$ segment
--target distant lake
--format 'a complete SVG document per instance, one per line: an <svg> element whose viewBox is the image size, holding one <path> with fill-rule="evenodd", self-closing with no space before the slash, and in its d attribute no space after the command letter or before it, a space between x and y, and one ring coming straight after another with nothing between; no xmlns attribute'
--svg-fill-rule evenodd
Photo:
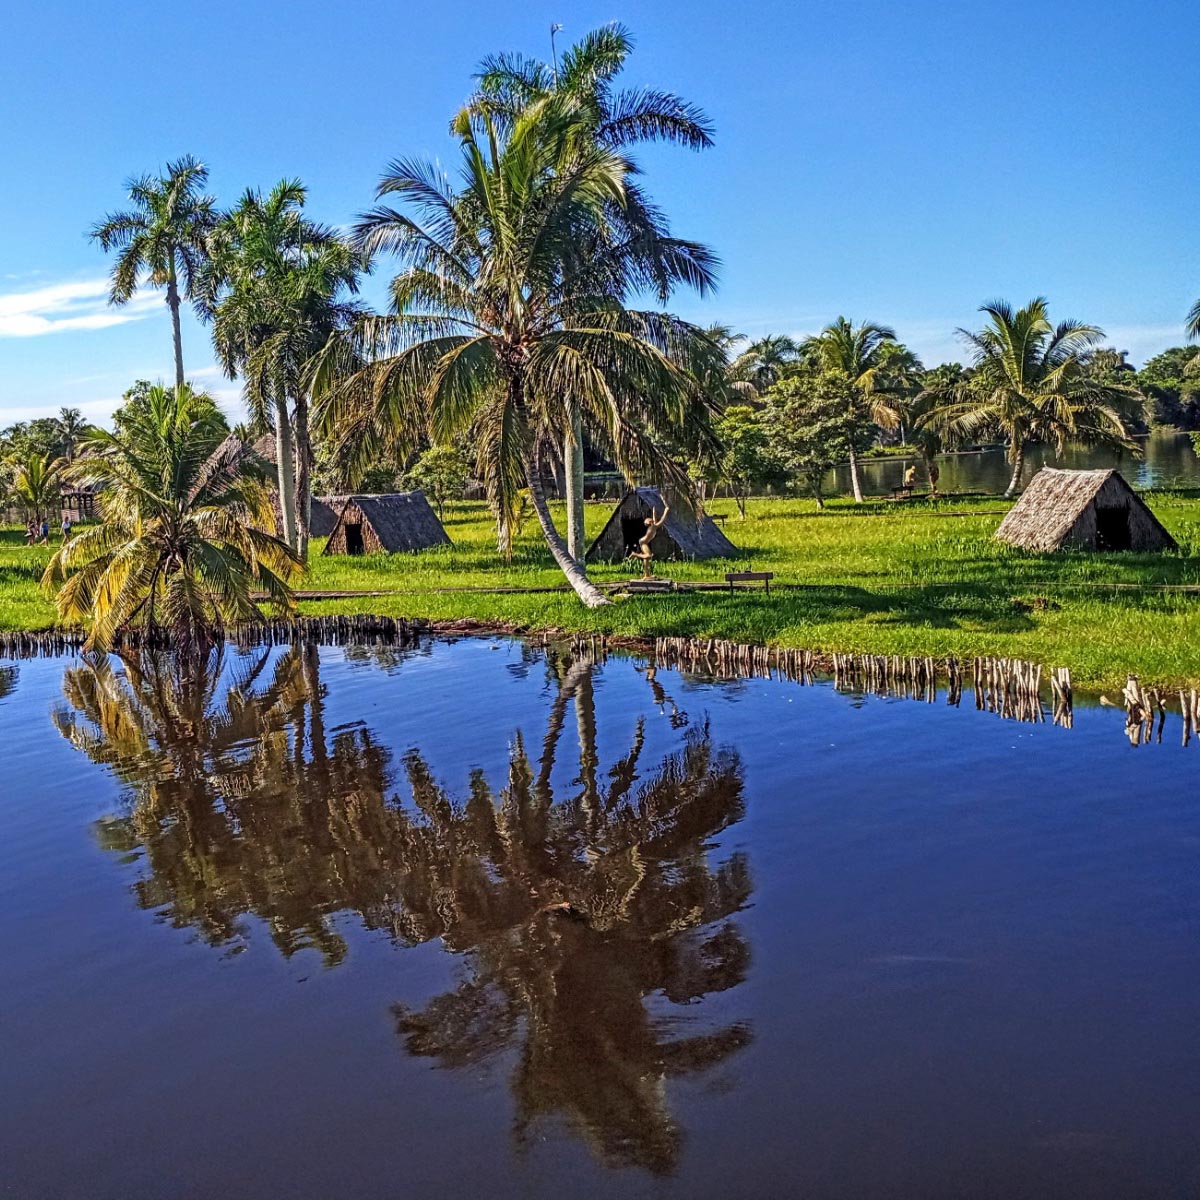
<svg viewBox="0 0 1200 1200"><path fill-rule="evenodd" d="M615 656L599 664L560 648L487 638L396 648L280 648L235 654L181 684L169 659L45 659L0 665L0 1195L51 1200L372 1200L410 1198L725 1200L744 1197L1096 1200L1196 1196L1200 1187L1200 948L1200 749L1170 717L1162 743L1131 748L1118 710L1079 706L1073 728L1017 723L976 709L968 688L958 708L766 679L717 680Z"/></svg>
<svg viewBox="0 0 1200 1200"><path fill-rule="evenodd" d="M1139 458L1124 452L1098 449L1068 448L1059 461L1048 447L1037 447L1027 456L1023 480L1025 485L1036 471L1045 465L1077 469L1117 468L1138 489L1157 487L1200 488L1200 463L1188 434L1158 428L1140 442L1144 454ZM1003 492L1013 471L1003 448L941 456L938 461L941 473L938 487L944 491ZM868 459L859 464L863 493L882 496L901 484L907 467L915 462L921 487L926 483L921 459L893 457L885 459ZM827 477L826 486L832 494L851 493L849 466L839 467Z"/></svg>

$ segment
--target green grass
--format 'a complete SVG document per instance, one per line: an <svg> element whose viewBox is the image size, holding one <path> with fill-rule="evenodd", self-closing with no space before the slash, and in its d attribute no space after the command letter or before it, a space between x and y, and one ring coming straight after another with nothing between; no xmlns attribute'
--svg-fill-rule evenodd
<svg viewBox="0 0 1200 1200"><path fill-rule="evenodd" d="M386 590L388 595L303 602L304 612L373 612L438 619L460 618L633 635L713 636L826 650L904 654L1009 655L1070 668L1079 684L1113 684L1133 670L1147 682L1200 681L1200 593L1163 590L1163 586L1200 585L1200 494L1172 493L1151 496L1152 507L1180 542L1181 552L1163 555L1031 555L1011 550L990 539L1006 505L998 500L852 504L837 500L820 513L809 500L752 500L746 521L738 521L732 502L716 502L711 509L730 513L725 529L752 567L776 572L771 594L687 593L629 599L589 613L566 591L507 594L501 588L557 588L562 579L531 525L519 540L510 565L496 555L493 527L483 504L448 505L445 524L455 546L416 555L313 559L307 589ZM16 530L0 536L0 628L39 627L53 623L53 608L37 592L36 581L49 554L46 548L26 548ZM720 580L730 562L660 564L660 573L682 580ZM597 532L612 509L608 504L587 506L589 534ZM630 565L596 567L592 574L601 581L630 577Z"/></svg>

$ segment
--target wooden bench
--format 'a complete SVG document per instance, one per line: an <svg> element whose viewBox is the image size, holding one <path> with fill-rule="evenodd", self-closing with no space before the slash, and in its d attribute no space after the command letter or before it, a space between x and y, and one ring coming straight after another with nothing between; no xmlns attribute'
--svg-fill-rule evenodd
<svg viewBox="0 0 1200 1200"><path fill-rule="evenodd" d="M774 573L769 571L743 571L727 573L725 577L732 594L737 583L749 583L762 582L765 590L769 595L770 582L774 577Z"/></svg>

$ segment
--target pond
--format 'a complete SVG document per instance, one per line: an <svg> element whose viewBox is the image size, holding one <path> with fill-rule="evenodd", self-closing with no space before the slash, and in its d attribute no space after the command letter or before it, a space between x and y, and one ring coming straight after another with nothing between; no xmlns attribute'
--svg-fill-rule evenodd
<svg viewBox="0 0 1200 1200"><path fill-rule="evenodd" d="M1 810L0 1190L19 1197L498 1197L625 1196L1184 1197L1200 1190L1199 750L1169 724L1163 741L1132 748L1115 710L1079 706L1071 728L1017 722L961 705L888 699L773 679L718 680L506 640L470 639L418 647L231 650L208 673L178 680L169 661L41 659L0 666L0 742L6 750Z"/></svg>
<svg viewBox="0 0 1200 1200"><path fill-rule="evenodd" d="M1079 469L1117 468L1136 488L1200 488L1200 462L1189 435L1161 427L1140 440L1141 456L1119 451L1069 446L1059 460L1048 447L1036 447L1028 454L1023 479L1025 484L1042 465ZM1006 489L1013 469L1002 448L996 447L939 457L939 487L942 491L1000 493ZM860 477L865 495L885 495L902 483L907 466L916 462L920 487L925 485L924 469L919 459L893 457L865 460L860 465ZM825 483L831 494L850 494L851 484L848 465L829 473Z"/></svg>

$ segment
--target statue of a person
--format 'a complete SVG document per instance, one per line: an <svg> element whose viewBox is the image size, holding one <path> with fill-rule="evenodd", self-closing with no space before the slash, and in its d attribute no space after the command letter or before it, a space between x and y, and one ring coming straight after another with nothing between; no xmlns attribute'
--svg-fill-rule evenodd
<svg viewBox="0 0 1200 1200"><path fill-rule="evenodd" d="M645 519L646 531L639 541L637 549L631 551L628 557L639 559L643 562L644 572L643 578L647 579L651 578L651 563L653 559L653 553L652 544L660 529L665 522L670 510L669 504L664 503L664 509L661 517L655 518L652 507L650 516Z"/></svg>

